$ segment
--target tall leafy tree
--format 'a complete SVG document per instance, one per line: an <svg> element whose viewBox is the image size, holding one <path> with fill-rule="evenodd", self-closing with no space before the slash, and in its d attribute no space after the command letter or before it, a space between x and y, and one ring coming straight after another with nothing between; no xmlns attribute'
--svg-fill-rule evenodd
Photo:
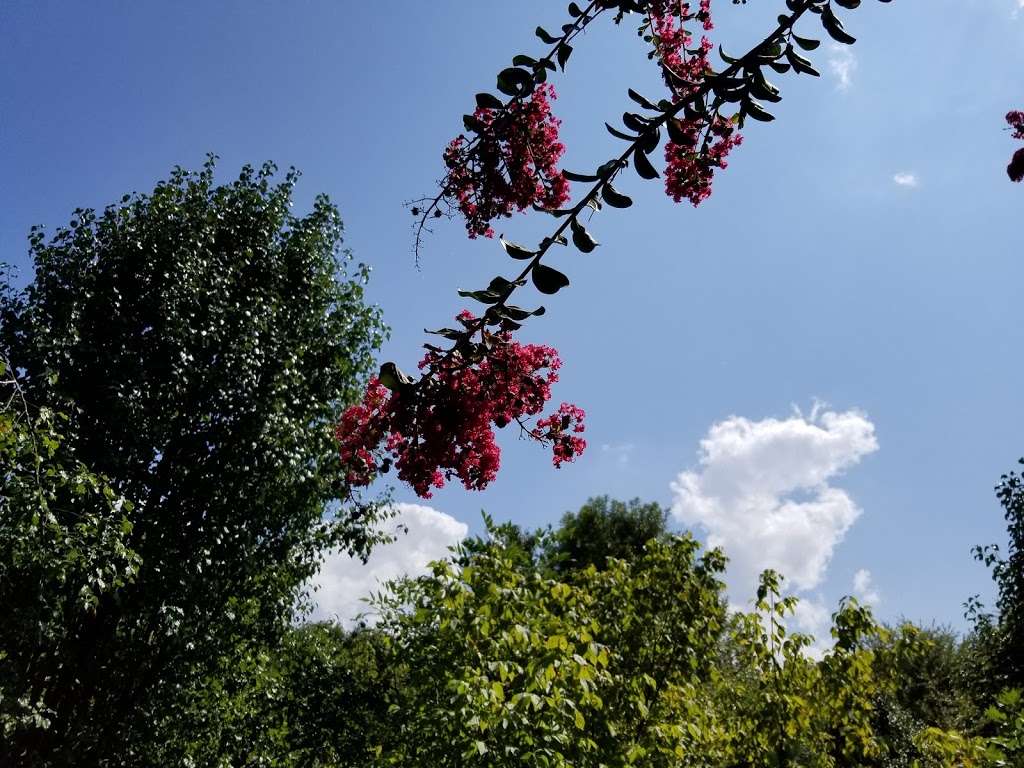
<svg viewBox="0 0 1024 768"><path fill-rule="evenodd" d="M592 565L600 569L605 568L608 558L633 559L641 554L648 541L666 536L667 512L657 503L633 499L627 502L612 499L605 495L590 498L578 511L564 513L559 525L543 543L543 560L556 572L582 569Z"/></svg>
<svg viewBox="0 0 1024 768"><path fill-rule="evenodd" d="M35 277L23 293L6 292L0 303L0 349L23 376L25 399L68 414L66 449L109 479L116 492L132 502L125 545L142 560L132 583L98 595L91 609L61 612L35 654L7 672L42 694L50 727L21 729L13 737L14 751L25 764L141 764L158 743L166 761L172 760L190 698L226 685L225 702L242 683L238 675L217 677L225 668L237 672L277 642L290 624L299 588L314 570L324 547L338 545L363 555L372 543L376 505L351 499L331 431L340 409L358 397L385 331L377 310L366 305L362 290L370 271L342 250L342 224L336 208L321 195L303 217L290 212L296 171L275 182L275 166L245 167L233 183L215 185L213 157L198 173L177 168L149 194L128 195L99 213L83 208L50 238L38 227L29 236ZM4 618L27 632L32 616L22 613L18 595L5 594ZM220 733L216 713L207 712L188 729ZM223 735L220 754L244 754L245 746L229 744ZM42 579L40 590L58 589L53 579Z"/></svg>

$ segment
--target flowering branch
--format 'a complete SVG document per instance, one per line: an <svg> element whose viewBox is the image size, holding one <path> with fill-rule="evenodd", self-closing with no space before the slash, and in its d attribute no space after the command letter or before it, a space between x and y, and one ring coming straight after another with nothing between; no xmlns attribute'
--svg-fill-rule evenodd
<svg viewBox="0 0 1024 768"><path fill-rule="evenodd" d="M455 476L469 489L483 489L496 475L500 458L492 430L517 420L528 436L552 445L554 465L573 460L585 448L582 410L567 403L529 429L521 418L541 413L561 363L553 348L513 342L512 335L528 317L544 314L544 306L531 311L508 303L513 293L529 280L543 294L553 294L570 284L567 275L541 262L554 245L572 245L587 254L599 245L580 220L585 209L628 208L633 202L611 183L630 164L644 180L661 177L648 157L658 148L665 128L666 193L697 205L709 196L715 169L726 168L726 156L742 139L736 132L749 119L766 122L774 119L761 102L780 102L780 91L765 78L764 69L819 76L813 65L798 52L815 50L821 42L795 34L793 25L808 13L819 16L826 32L839 43L854 43L832 8L856 9L862 0L785 0L790 13L779 15L776 29L739 59L718 50L727 67L717 73L708 61L712 45L705 37L695 49L685 24L695 19L711 30L710 0L700 0L696 13L679 0L596 0L583 11L573 4L569 8L578 23L563 27L566 36L576 34L604 8L644 12L645 26L671 97L653 102L630 89L629 95L647 114L625 111L622 130L606 124L609 133L627 143L623 151L587 175L555 168L563 150L547 100L554 95L538 76L549 66L520 57L498 77L499 89L513 97L506 105L488 94L477 95L478 109L465 124L478 135L472 142L461 136L450 144L445 156L449 171L428 210L438 211L442 201L457 205L465 217L470 237L492 235L490 220L530 207L562 220L535 250L499 239L509 257L526 262L515 278L494 277L485 289L458 292L488 307L479 318L466 311L457 317L459 327L428 331L453 342L447 350L427 343L419 380L412 379L387 362L369 386L363 403L348 410L337 428L350 483L362 486L392 466L423 497ZM567 181L593 184L572 208L558 208L568 197ZM733 114L722 113L730 103L737 105ZM568 53L554 53L563 66Z"/></svg>
<svg viewBox="0 0 1024 768"><path fill-rule="evenodd" d="M485 290L459 292L461 296L491 305L482 317L452 338L446 328L440 333L458 342L494 324L507 331L516 330L528 316L543 314L543 307L531 312L507 304L513 292L530 278L541 293L552 294L569 284L568 277L541 262L553 245L567 245L569 233L577 249L589 254L598 244L579 220L585 209L600 210L603 202L615 208L629 207L633 201L613 188L612 181L631 163L641 178L652 179L660 176L647 157L660 143L662 126L666 128L671 143L682 145L692 142L686 122L706 124L699 154L704 158L690 158L691 166L703 165L702 173L719 165L712 150L715 123L722 121L742 127L747 117L762 121L774 119L754 97L776 102L782 100L777 89L767 82L761 70L765 64L782 73L792 68L797 72L818 75L809 62L797 53L793 43L813 50L819 42L796 36L792 26L806 13L830 14L830 23L839 25L826 0L790 0L791 14L780 16L776 29L742 57L734 59L722 53L729 66L718 74L705 69L701 81L674 80L677 101L662 100L656 105L630 89L630 98L657 116L648 117L628 112L623 115L624 126L635 131L635 136L607 126L613 135L628 142L624 152L601 165L594 174L563 173L569 180L595 183L571 210L536 209L564 220L533 251L502 239L501 244L510 257L528 262L513 280L497 276ZM740 110L733 116L724 119L717 111L726 103L740 102ZM840 25L833 29L852 42ZM853 4L855 0L834 0L840 4Z"/></svg>
<svg viewBox="0 0 1024 768"><path fill-rule="evenodd" d="M552 86L545 87L548 71L555 71L556 65L563 70L573 50L571 42L605 11L619 4L605 0L593 0L582 9L575 1L569 4L569 13L573 20L563 25L561 36L554 36L538 25L535 34L543 42L552 46L547 54L537 60L522 53L513 57L513 66L501 71L497 77L497 89L509 98L504 101L489 93L476 94L476 111L463 116L464 127L474 137L458 136L449 146L445 154L447 171L439 183L440 191L436 196L416 199L407 203L416 219L413 254L418 264L428 223L432 218L451 217L458 211L466 218L469 238L480 236L494 237L488 222L500 216L511 217L512 205L485 206L487 217L479 210L482 202L474 200L467 186L466 168L481 164L497 171L495 160L510 159L513 153L507 153L504 158L487 138L490 128L515 131L521 125L524 114L544 121L549 118L548 100L555 98ZM557 207L567 200L568 187L553 168L553 164L561 155L561 149L549 164L544 156L538 164L537 153L530 140L516 142L517 168L504 168L512 186L518 186L520 192L515 201L517 210L523 211L535 201L528 191L532 181L538 176L552 207Z"/></svg>

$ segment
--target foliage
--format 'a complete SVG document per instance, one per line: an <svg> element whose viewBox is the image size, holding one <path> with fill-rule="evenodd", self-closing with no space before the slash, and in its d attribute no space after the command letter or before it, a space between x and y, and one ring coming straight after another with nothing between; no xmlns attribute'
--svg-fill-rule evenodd
<svg viewBox="0 0 1024 768"><path fill-rule="evenodd" d="M366 765L369 744L378 743L389 722L386 700L382 695L382 681L389 678L389 670L381 665L385 643L380 634L372 631L349 632L331 624L311 624L289 629L279 645L239 657L234 666L225 665L215 671L188 701L183 723L166 725L180 743L155 744L149 761L156 765L177 764L183 751L202 764L230 766L264 765L279 768L360 767Z"/></svg>
<svg viewBox="0 0 1024 768"><path fill-rule="evenodd" d="M727 618L720 578L726 562L717 549L703 553L691 537L660 536L627 559L609 558L601 571L592 565L556 575L537 567L524 568L519 545L506 549L507 536L494 535L486 546L477 541L472 558L436 563L430 576L396 583L382 601L383 622L377 629L390 641L388 667L393 670L389 726L374 750L381 765L708 766L826 766L867 765L882 755L883 746L872 730L873 703L882 686L873 664L872 640L882 633L865 607L846 601L834 616L834 646L818 663L806 653L811 638L785 633L784 616L796 606L794 597L780 597L778 576L765 574L753 613ZM724 663L721 647L732 648Z"/></svg>
<svg viewBox="0 0 1024 768"><path fill-rule="evenodd" d="M287 630L298 590L327 546L338 545L360 555L372 544L377 505L350 500L330 429L342 407L357 398L384 332L377 312L362 301L368 269L360 265L349 278L350 256L340 250L342 226L336 209L322 196L303 218L289 212L297 172L274 184L274 166L244 170L233 183L215 186L213 158L196 174L177 168L149 194L128 196L100 213L81 209L49 239L36 227L29 238L36 276L22 295L8 290L0 303L0 347L23 376L26 400L70 415L64 430L66 451L109 478L124 517L123 546L142 561L133 580L99 593L87 615L72 609L57 579L41 581L42 589L4 595L9 635L41 633L42 642L9 671L23 689L37 691L52 714L48 730L27 728L13 737L25 764L41 765L75 754L78 761L138 764L156 744L167 764L231 728L244 678L273 668L264 658ZM39 590L45 603L62 604L40 628L30 604ZM31 577L32 562L15 561L15 584ZM34 549L36 558L59 558L59 550ZM31 519L28 496L18 514ZM195 701L213 702L201 713Z"/></svg>
<svg viewBox="0 0 1024 768"><path fill-rule="evenodd" d="M980 610L980 604L974 611L978 631L994 646L995 656L989 688L994 692L1007 687L1024 688L1024 478L1013 471L1002 476L995 490L1007 524L1008 541L1005 558L996 544L973 548L975 558L991 568L996 583L998 616L992 617Z"/></svg>
<svg viewBox="0 0 1024 768"><path fill-rule="evenodd" d="M139 556L126 545L132 530L131 503L117 493L104 478L93 473L69 453L57 429L67 418L26 402L14 371L0 358L0 394L4 399L0 417L0 475L3 481L0 496L0 603L5 609L5 619L0 624L0 734L5 742L16 734L50 727L54 716L54 697L60 694L44 681L26 679L20 672L33 665L59 666L72 649L59 628L93 621L100 599L133 582L140 566Z"/></svg>
<svg viewBox="0 0 1024 768"><path fill-rule="evenodd" d="M995 703L986 711L985 718L994 726L995 734L989 738L966 736L956 731L947 731L933 727L923 729L918 736L916 743L922 757L912 763L912 768L1015 768L1024 762L1024 700L1019 689L1008 689L998 696Z"/></svg>
<svg viewBox="0 0 1024 768"><path fill-rule="evenodd" d="M1000 623L1004 631L1004 645L1002 657L1010 686L1024 688L1024 479L1016 473L1011 472L1003 476L995 491L1003 509L1007 525L1008 543L1006 557L993 565L993 576L997 583L998 591L997 605L1000 613ZM1019 463L1024 464L1024 458Z"/></svg>
<svg viewBox="0 0 1024 768"><path fill-rule="evenodd" d="M940 627L921 627L905 622L888 630L874 647L876 673L886 684L886 693L880 704L880 715L894 726L904 722L913 724L911 731L926 725L948 729L967 729L979 721L982 708L976 707L968 684L970 667L976 663L970 639L961 642L952 630ZM877 728L893 737L897 735L880 722Z"/></svg>
<svg viewBox="0 0 1024 768"><path fill-rule="evenodd" d="M868 610L851 599L843 602L833 617L833 647L817 662L809 653L812 637L786 631L786 617L796 609L797 601L793 596L782 596L780 576L770 571L763 573L753 612L735 616L725 641L729 654L715 685L714 698L722 735L715 759L697 765L802 766L869 765L882 754L883 746L871 727L874 701L883 688L872 667L873 653L870 646L884 630L875 624Z"/></svg>
<svg viewBox="0 0 1024 768"><path fill-rule="evenodd" d="M642 553L648 541L666 536L667 513L658 503L645 503L636 498L626 502L611 499L607 496L592 497L577 511L564 514L557 529L543 542L543 562L557 572L584 569L591 565L603 570L608 558L630 560Z"/></svg>
<svg viewBox="0 0 1024 768"><path fill-rule="evenodd" d="M385 601L381 630L392 639L391 658L404 684L392 692L392 728L379 752L382 765L596 765L623 758L631 763L644 755L674 754L684 740L677 714L678 689L706 672L707 651L713 647L722 618L717 579L724 562L717 552L697 558L697 544L683 537L655 545L634 562L619 561L609 570L585 569L568 582L548 578L535 569L526 572L495 543L460 569L442 561L428 578L400 583ZM667 593L680 599L666 602Z"/></svg>

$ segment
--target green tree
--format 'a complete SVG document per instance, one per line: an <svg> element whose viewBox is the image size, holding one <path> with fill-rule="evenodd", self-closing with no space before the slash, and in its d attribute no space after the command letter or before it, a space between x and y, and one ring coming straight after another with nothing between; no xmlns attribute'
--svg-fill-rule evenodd
<svg viewBox="0 0 1024 768"><path fill-rule="evenodd" d="M630 764L646 755L644 765L669 765L687 738L678 707L691 700L680 692L704 674L723 619L718 579L725 562L717 551L698 556L698 545L690 537L654 542L643 555L633 561L615 560L607 570L585 569L562 581L537 568L524 569L514 548L510 556L497 538L460 568L453 562L438 562L430 576L398 583L383 603L380 630L389 640L393 684L388 695L392 714L378 747L380 764L408 766L590 766Z"/></svg>
<svg viewBox="0 0 1024 768"><path fill-rule="evenodd" d="M370 271L341 250L342 226L337 210L321 195L301 218L290 213L296 171L275 182L273 166L245 167L235 182L216 186L212 157L199 173L176 169L150 193L126 196L100 213L82 209L49 239L36 227L29 238L35 278L20 295L8 289L0 302L0 349L23 374L26 400L69 414L65 445L94 471L109 477L116 494L132 501L124 544L142 560L134 580L98 595L90 610L61 610L34 656L20 659L6 672L26 688L42 691L50 727L21 729L13 735L14 752L24 764L144 764L158 747L162 764L183 760L198 743L209 743L219 759L243 763L252 758L231 736L224 709L208 708L196 719L194 700L209 700L220 685L224 702L236 701L251 678L274 668L265 658L289 629L298 592L326 547L337 545L363 555L374 540L372 523L380 507L350 498L331 430L341 408L357 398L384 333L378 311L365 305L362 289ZM8 594L2 609L12 635L32 626L18 595ZM47 600L62 600L52 579L40 582Z"/></svg>
<svg viewBox="0 0 1024 768"><path fill-rule="evenodd" d="M951 630L943 627L920 627L906 621L878 636L873 644L875 673L883 685L874 717L876 731L885 743L891 768L906 768L915 759L922 759L918 746L922 730L930 728L950 732L974 733L981 724L984 706L975 697L974 677L977 673L978 660L972 635L962 640Z"/></svg>
<svg viewBox="0 0 1024 768"><path fill-rule="evenodd" d="M542 544L542 559L546 566L558 573L584 569L591 565L599 569L605 568L608 558L633 559L642 553L645 545L651 540L667 536L667 512L656 502L642 502L636 498L626 502L612 499L605 495L591 498L576 512L568 512L563 515L558 526Z"/></svg>
<svg viewBox="0 0 1024 768"><path fill-rule="evenodd" d="M780 577L766 572L752 613L727 616L723 598L724 555L716 550L702 552L691 536L655 538L632 560L609 558L601 571L592 565L560 576L542 568L524 569L516 540L494 536L468 560L458 557L434 565L431 575L394 584L381 605L383 620L378 630L388 652L388 721L362 751L376 757L367 764L471 768L475 766L653 766L657 768L828 768L880 766L885 747L873 729L874 706L886 683L875 673L874 650L883 631L867 609L851 600L843 601L833 618L833 646L817 661L807 652L812 638L786 632L785 618L796 606L796 598L780 596Z"/></svg>

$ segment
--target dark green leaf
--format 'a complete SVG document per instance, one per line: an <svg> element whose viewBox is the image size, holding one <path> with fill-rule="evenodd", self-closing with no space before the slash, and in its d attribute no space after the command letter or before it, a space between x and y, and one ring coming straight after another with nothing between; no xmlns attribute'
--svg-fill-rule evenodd
<svg viewBox="0 0 1024 768"><path fill-rule="evenodd" d="M631 142L637 139L638 137L634 135L627 134L615 128L606 122L606 128L610 134L623 140Z"/></svg>
<svg viewBox="0 0 1024 768"><path fill-rule="evenodd" d="M502 70L497 77L497 89L508 96L523 96L531 92L533 88L533 77L531 73L523 69L516 67L512 67Z"/></svg>
<svg viewBox="0 0 1024 768"><path fill-rule="evenodd" d="M605 202L612 207L617 208L626 208L632 206L632 200L627 196L618 192L609 182L602 189L602 196Z"/></svg>
<svg viewBox="0 0 1024 768"><path fill-rule="evenodd" d="M460 331L456 329L448 328L441 328L443 329L433 330L423 329L426 334L438 335L450 340L457 340L465 335L465 331Z"/></svg>
<svg viewBox="0 0 1024 768"><path fill-rule="evenodd" d="M792 38L802 50L811 51L817 49L820 45L820 40L805 38L793 34Z"/></svg>
<svg viewBox="0 0 1024 768"><path fill-rule="evenodd" d="M552 45L558 42L559 38L556 37L547 32L544 28L538 26L535 31L535 35L547 44Z"/></svg>
<svg viewBox="0 0 1024 768"><path fill-rule="evenodd" d="M475 99L478 107L486 109L503 109L505 105L502 101L492 94L491 93L477 93Z"/></svg>
<svg viewBox="0 0 1024 768"><path fill-rule="evenodd" d="M463 123L466 130L473 133L480 133L486 131L486 125L480 120L473 115L469 114L465 114L463 117Z"/></svg>
<svg viewBox="0 0 1024 768"><path fill-rule="evenodd" d="M556 57L559 67L564 71L565 66L573 50L572 46L564 42L558 46L556 53Z"/></svg>
<svg viewBox="0 0 1024 768"><path fill-rule="evenodd" d="M790 45L786 50L786 57L790 65L799 73L809 74L813 76L820 76L820 73L812 66L811 62L800 55Z"/></svg>
<svg viewBox="0 0 1024 768"><path fill-rule="evenodd" d="M750 94L757 98L774 103L781 101L778 89L764 78L759 71L757 76L752 79L750 86Z"/></svg>
<svg viewBox="0 0 1024 768"><path fill-rule="evenodd" d="M553 268L543 264L538 263L534 267L531 274L534 285L541 293L548 294L552 294L557 293L560 289L569 285L569 280L565 274Z"/></svg>
<svg viewBox="0 0 1024 768"><path fill-rule="evenodd" d="M659 174L645 154L637 148L632 155L634 167L638 174L643 178L648 180L658 178Z"/></svg>
<svg viewBox="0 0 1024 768"><path fill-rule="evenodd" d="M659 127L649 127L642 136L638 146L645 154L649 154L657 148L661 138L661 132Z"/></svg>
<svg viewBox="0 0 1024 768"><path fill-rule="evenodd" d="M494 309L497 314L502 317L514 321L522 321L532 316L542 316L546 311L543 305L532 311L526 310L514 305L505 305L507 306L495 307Z"/></svg>
<svg viewBox="0 0 1024 768"><path fill-rule="evenodd" d="M849 45L856 42L856 38L848 34L845 30L841 22L833 13L830 5L825 5L821 15L823 27L833 39L840 43Z"/></svg>
<svg viewBox="0 0 1024 768"><path fill-rule="evenodd" d="M600 178L596 175L575 173L567 170L563 170L562 173L565 178L570 181L583 182L583 183L596 181Z"/></svg>
<svg viewBox="0 0 1024 768"><path fill-rule="evenodd" d="M469 298L487 304L494 304L501 300L502 296L499 294L489 290L463 290L459 289L457 294L464 298Z"/></svg>
<svg viewBox="0 0 1024 768"><path fill-rule="evenodd" d="M532 251L520 245L506 240L502 237L499 237L499 242L512 259L524 260L530 259L536 256L536 251Z"/></svg>
<svg viewBox="0 0 1024 768"><path fill-rule="evenodd" d="M535 204L532 206L535 211L548 214L555 217L561 217L569 214L573 211L570 209L546 209Z"/></svg>
<svg viewBox="0 0 1024 768"><path fill-rule="evenodd" d="M762 105L753 99L746 101L743 105L743 111L748 115L756 120L764 122L769 122L775 120L774 116L765 110Z"/></svg>
<svg viewBox="0 0 1024 768"><path fill-rule="evenodd" d="M491 280L488 286L488 290L496 293L503 294L510 292L517 286L523 285L525 281L521 280L517 281L511 281L501 276L497 276Z"/></svg>
<svg viewBox="0 0 1024 768"><path fill-rule="evenodd" d="M573 219L571 224L573 244L583 253L590 253L598 246L597 242L577 219Z"/></svg>
<svg viewBox="0 0 1024 768"><path fill-rule="evenodd" d="M623 123L626 127L639 133L645 131L649 123L636 113L625 112L623 115Z"/></svg>
<svg viewBox="0 0 1024 768"><path fill-rule="evenodd" d="M644 108L653 111L658 110L658 106L631 88L627 92L630 98Z"/></svg>

